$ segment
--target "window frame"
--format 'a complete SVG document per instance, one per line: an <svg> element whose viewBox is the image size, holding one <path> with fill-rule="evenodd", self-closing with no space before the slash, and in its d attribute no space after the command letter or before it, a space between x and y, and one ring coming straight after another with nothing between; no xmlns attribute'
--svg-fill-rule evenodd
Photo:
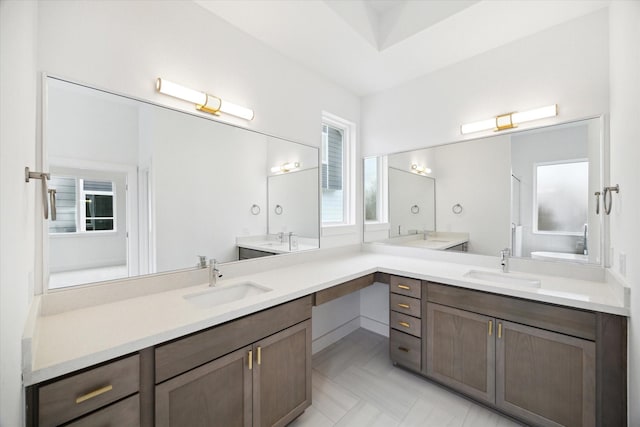
<svg viewBox="0 0 640 427"><path fill-rule="evenodd" d="M533 164L533 189L532 193L533 199L532 228L532 233L539 235L577 236L584 236L582 231L575 232L565 231L551 231L539 230L538 225L538 168L541 166L547 166L580 163L586 163L589 168L589 158L576 158L574 159L568 159L544 162L537 162ZM587 206L587 221L588 219L588 204Z"/></svg>
<svg viewBox="0 0 640 427"><path fill-rule="evenodd" d="M363 159L363 197L365 194L364 171L364 163L367 159L376 158L377 193L376 194L376 220L366 220L366 203L363 204L363 221L366 226L377 224L388 224L388 156L382 156L370 157Z"/></svg>
<svg viewBox="0 0 640 427"><path fill-rule="evenodd" d="M356 155L355 149L356 145L356 124L333 114L323 111L322 114L322 121L321 136L325 125L342 131L343 137L343 151L342 155L343 163L342 167L343 207L343 212L342 221L330 221L326 222L322 220L322 209L321 212L321 228L332 228L348 226L354 226L356 222L355 213L355 205L356 185L355 173L356 167L355 163ZM321 145L320 160L321 166L324 161L325 145L324 137L322 137ZM322 182L320 182L320 198L322 203Z"/></svg>
<svg viewBox="0 0 640 427"><path fill-rule="evenodd" d="M84 178L77 177L79 192L78 206L79 213L80 233L96 234L103 233L117 233L117 212L115 182L111 180L107 181L111 183L112 191L86 190L84 188L84 182L88 180ZM112 210L113 216L109 217L89 217L96 219L111 219L113 222L113 227L109 230L86 230L86 195L96 195L111 196L112 202ZM107 180L88 179L90 181L101 181L106 182ZM81 208L80 203L85 203Z"/></svg>

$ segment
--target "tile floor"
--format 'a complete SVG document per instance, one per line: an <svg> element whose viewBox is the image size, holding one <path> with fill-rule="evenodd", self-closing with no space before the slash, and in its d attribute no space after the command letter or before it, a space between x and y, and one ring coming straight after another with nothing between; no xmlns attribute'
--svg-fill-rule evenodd
<svg viewBox="0 0 640 427"><path fill-rule="evenodd" d="M512 421L404 370L393 367L388 356L388 339L364 329L360 329L313 356L313 371L312 382L313 404L303 415L289 425L295 427L317 427L340 426L359 427L427 426L442 427L446 426L501 427L520 426Z"/></svg>

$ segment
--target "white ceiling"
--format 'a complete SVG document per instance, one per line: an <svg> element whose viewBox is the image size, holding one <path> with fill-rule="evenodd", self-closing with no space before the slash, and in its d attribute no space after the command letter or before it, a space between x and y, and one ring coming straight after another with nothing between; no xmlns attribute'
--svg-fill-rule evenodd
<svg viewBox="0 0 640 427"><path fill-rule="evenodd" d="M392 87L431 72L607 6L609 0L348 0L194 0L200 5L288 57L299 62L358 95L366 95Z"/></svg>

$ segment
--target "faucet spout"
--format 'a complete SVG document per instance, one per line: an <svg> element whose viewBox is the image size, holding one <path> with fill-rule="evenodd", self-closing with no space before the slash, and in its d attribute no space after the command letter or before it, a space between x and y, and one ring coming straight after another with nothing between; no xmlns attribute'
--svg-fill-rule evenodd
<svg viewBox="0 0 640 427"><path fill-rule="evenodd" d="M509 247L504 249L500 251L501 260L500 264L503 272L508 274L509 270L509 261L510 251Z"/></svg>
<svg viewBox="0 0 640 427"><path fill-rule="evenodd" d="M218 277L219 278L223 276L222 275L217 265L217 260L212 258L209 262L209 286L212 287L216 286Z"/></svg>

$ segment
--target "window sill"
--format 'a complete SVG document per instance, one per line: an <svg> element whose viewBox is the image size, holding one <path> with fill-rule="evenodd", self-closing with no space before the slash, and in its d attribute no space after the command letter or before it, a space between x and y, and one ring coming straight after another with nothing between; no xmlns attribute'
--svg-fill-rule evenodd
<svg viewBox="0 0 640 427"><path fill-rule="evenodd" d="M336 225L322 225L322 237L342 235L355 234L358 232L358 227L353 224L340 224Z"/></svg>

